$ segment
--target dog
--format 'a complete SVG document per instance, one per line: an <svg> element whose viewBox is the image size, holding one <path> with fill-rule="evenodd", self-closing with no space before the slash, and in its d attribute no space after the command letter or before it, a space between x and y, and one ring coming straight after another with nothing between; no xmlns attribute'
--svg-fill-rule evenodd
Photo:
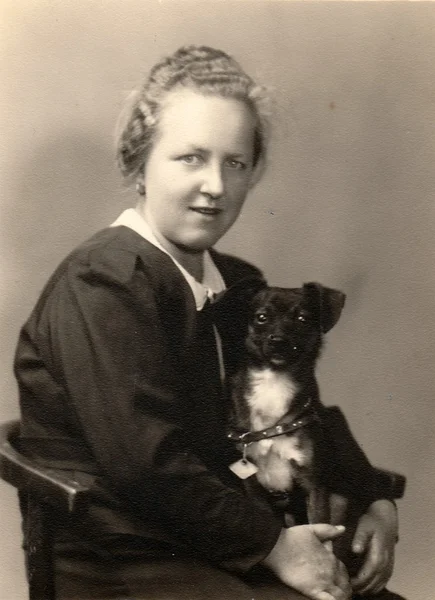
<svg viewBox="0 0 435 600"><path fill-rule="evenodd" d="M343 521L347 506L347 499L332 491L325 475L331 471L329 446L323 432L321 417L324 407L320 399L315 370L325 335L339 320L345 301L345 294L317 283L306 283L300 288L265 287L254 292L250 305L243 356L231 380L230 438L235 442L242 453L242 458L230 467L240 478L254 478L281 510L285 526L292 526L307 519L308 523L338 523ZM304 502L304 512L300 514L300 498Z"/></svg>

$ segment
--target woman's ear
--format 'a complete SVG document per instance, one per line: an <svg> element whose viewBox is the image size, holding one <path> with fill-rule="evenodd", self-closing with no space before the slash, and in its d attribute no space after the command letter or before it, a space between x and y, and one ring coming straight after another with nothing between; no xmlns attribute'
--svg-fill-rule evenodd
<svg viewBox="0 0 435 600"><path fill-rule="evenodd" d="M146 192L145 185L145 180L144 173L142 173L137 176L136 181L136 190L140 196L145 196Z"/></svg>

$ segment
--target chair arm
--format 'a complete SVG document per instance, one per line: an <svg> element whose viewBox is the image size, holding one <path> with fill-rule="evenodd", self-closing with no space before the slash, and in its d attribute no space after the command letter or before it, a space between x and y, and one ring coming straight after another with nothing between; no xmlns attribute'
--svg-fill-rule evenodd
<svg viewBox="0 0 435 600"><path fill-rule="evenodd" d="M399 499L404 496L406 485L406 478L405 476L395 472L379 468L375 468L376 480L378 489L382 491L385 497L391 499Z"/></svg>
<svg viewBox="0 0 435 600"><path fill-rule="evenodd" d="M90 498L90 487L84 485L67 476L63 471L44 467L20 453L13 446L13 440L19 432L19 421L11 421L0 425L0 477L4 480L18 489L35 495L42 501L49 504L58 509L70 513L82 510L87 506Z"/></svg>

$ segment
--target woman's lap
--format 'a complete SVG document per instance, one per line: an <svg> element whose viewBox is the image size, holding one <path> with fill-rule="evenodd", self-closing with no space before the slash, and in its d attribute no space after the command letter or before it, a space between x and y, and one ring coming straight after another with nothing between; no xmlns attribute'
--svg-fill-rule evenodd
<svg viewBox="0 0 435 600"><path fill-rule="evenodd" d="M126 556L122 557L95 553L84 545L81 549L75 545L62 547L61 551L56 553L55 570L56 600L306 600L304 596L282 584L271 574L258 570L254 576L241 578L235 575L195 559L155 558L135 556ZM404 600L399 596L386 592L376 597L376 600Z"/></svg>
<svg viewBox="0 0 435 600"><path fill-rule="evenodd" d="M305 597L276 582L263 585L254 584L253 586L230 573L213 567L207 564L192 560L179 560L113 561L93 561L62 557L56 561L56 600L203 600L304 600Z"/></svg>

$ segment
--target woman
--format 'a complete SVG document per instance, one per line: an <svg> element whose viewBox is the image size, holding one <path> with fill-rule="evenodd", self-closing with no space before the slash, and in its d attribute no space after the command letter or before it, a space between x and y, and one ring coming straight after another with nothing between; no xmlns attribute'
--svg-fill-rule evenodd
<svg viewBox="0 0 435 600"><path fill-rule="evenodd" d="M221 332L211 323L207 307L219 292L246 278L261 274L246 262L214 252L212 247L234 223L264 164L267 141L267 121L263 113L264 93L231 57L216 49L185 47L154 67L142 88L135 93L120 120L117 158L123 177L135 183L140 198L135 209L126 210L111 227L102 230L71 253L55 271L21 333L15 362L23 420L21 442L23 450L44 465L72 471L77 480L93 481L94 500L85 518L59 525L55 548L56 586L58 598L244 599L301 598L297 591L314 600L345 600L351 596L351 584L345 568L321 543L342 534L341 530L325 524L284 529L266 500L249 498L227 466L235 459L226 441L223 396L225 369L231 368ZM391 573L397 526L394 504L375 496L358 526L353 546L366 555L364 568L352 583L355 591L373 593L382 590Z"/></svg>

